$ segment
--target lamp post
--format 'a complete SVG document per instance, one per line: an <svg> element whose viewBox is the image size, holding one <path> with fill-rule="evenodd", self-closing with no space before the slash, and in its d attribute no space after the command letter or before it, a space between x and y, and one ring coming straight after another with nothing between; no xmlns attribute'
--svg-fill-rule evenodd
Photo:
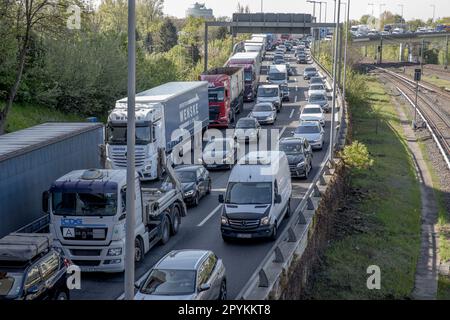
<svg viewBox="0 0 450 320"><path fill-rule="evenodd" d="M333 77L333 89L332 104L331 121L330 144L330 160L334 160L334 156L335 128L335 119L336 97L336 91L337 93L336 87L337 85L336 80L338 63L337 59L338 53L339 29L340 5L341 1L339 0L338 1L336 19L334 37L335 42L334 51Z"/></svg>
<svg viewBox="0 0 450 320"><path fill-rule="evenodd" d="M343 90L343 94L344 100L346 97L346 82L347 74L346 76L347 66L347 56L348 44L349 22L350 4L351 0L347 0L347 15L346 20L345 39L344 58L344 67Z"/></svg>
<svg viewBox="0 0 450 320"><path fill-rule="evenodd" d="M127 171L126 178L128 187L126 190L126 230L125 253L125 277L124 282L125 300L132 300L134 297L134 288L135 274L134 270L135 248L135 187L135 160L135 96L136 92L135 83L136 59L136 23L135 0L128 0L128 85L127 118Z"/></svg>
<svg viewBox="0 0 450 320"><path fill-rule="evenodd" d="M372 11L371 15L373 18L374 14L374 8L375 4L373 3L368 3L368 5L372 7L372 9L371 13Z"/></svg>
<svg viewBox="0 0 450 320"><path fill-rule="evenodd" d="M404 5L402 4L400 4L397 6L401 7L401 12L402 24L404 20L403 15Z"/></svg>
<svg viewBox="0 0 450 320"><path fill-rule="evenodd" d="M433 8L433 15L432 22L434 22L435 18L435 10L436 6L433 4L429 5Z"/></svg>

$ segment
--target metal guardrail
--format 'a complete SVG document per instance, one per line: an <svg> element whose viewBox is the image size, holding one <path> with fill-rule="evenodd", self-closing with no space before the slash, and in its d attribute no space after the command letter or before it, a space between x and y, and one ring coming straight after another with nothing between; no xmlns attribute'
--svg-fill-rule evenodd
<svg viewBox="0 0 450 320"><path fill-rule="evenodd" d="M330 159L330 152L322 163L320 169L300 203L294 211L293 217L268 252L266 256L261 262L235 299L240 300L263 300L268 298L272 290L282 274L287 268L295 255L301 256L306 248L308 240L309 230L318 204L321 191L327 184L325 177L331 175L331 171L335 165L334 160ZM341 96L340 90L338 90L337 100L340 105L339 111L340 125L336 127L339 139L335 139L335 145L328 148L335 147L341 141L342 137L346 132L345 117L346 102ZM331 79L331 75L313 58L317 66Z"/></svg>
<svg viewBox="0 0 450 320"><path fill-rule="evenodd" d="M47 229L50 223L50 216L47 214L29 224L28 224L16 231L14 232L19 233L40 233Z"/></svg>

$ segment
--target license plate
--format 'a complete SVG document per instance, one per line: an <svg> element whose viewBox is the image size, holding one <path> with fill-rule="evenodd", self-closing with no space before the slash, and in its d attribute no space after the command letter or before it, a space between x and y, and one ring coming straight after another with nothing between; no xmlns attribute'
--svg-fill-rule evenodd
<svg viewBox="0 0 450 320"><path fill-rule="evenodd" d="M212 168L216 168L218 166L216 165L208 165L208 167Z"/></svg>
<svg viewBox="0 0 450 320"><path fill-rule="evenodd" d="M62 229L63 237L66 238L75 238L75 229L73 228L64 228Z"/></svg>
<svg viewBox="0 0 450 320"><path fill-rule="evenodd" d="M245 239L251 238L251 234L237 234L237 237L240 238L247 238Z"/></svg>

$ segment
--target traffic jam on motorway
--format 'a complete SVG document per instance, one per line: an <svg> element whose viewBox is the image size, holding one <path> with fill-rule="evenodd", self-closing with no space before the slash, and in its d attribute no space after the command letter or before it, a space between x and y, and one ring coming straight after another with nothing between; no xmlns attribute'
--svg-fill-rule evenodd
<svg viewBox="0 0 450 320"><path fill-rule="evenodd" d="M48 216L48 233L38 233L24 229L9 234L0 239L0 299L118 299L122 298L125 251L126 189L131 187L136 190L135 225L136 300L224 300L236 297L287 223L325 157L328 146L331 114L329 86L310 58L310 38L283 35L255 34L243 44L244 52L235 52L228 60L225 66L205 71L198 81L168 83L136 94L136 109L135 186L127 186L127 98L118 100L109 115L105 126L98 123L51 123L24 130L11 139L17 141L16 155L28 144L39 143L41 153L56 147L67 154L64 163L52 164L63 173L48 185L42 195L41 208ZM70 273L66 270L75 266L81 271L81 283L72 290L67 285ZM79 150L74 158L69 159L69 150ZM26 194L38 193L30 188Z"/></svg>

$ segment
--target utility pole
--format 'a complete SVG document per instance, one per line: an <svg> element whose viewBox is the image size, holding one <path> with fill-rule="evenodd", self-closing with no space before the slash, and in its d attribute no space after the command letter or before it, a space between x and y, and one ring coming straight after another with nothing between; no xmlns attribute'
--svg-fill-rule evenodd
<svg viewBox="0 0 450 320"><path fill-rule="evenodd" d="M125 300L132 300L134 297L134 290L135 272L134 268L135 254L135 182L136 175L135 166L135 98L136 90L135 86L136 56L136 23L135 0L128 0L128 87L127 110L127 179L126 200L126 230L125 253L125 281L124 285L125 296Z"/></svg>
<svg viewBox="0 0 450 320"><path fill-rule="evenodd" d="M421 65L420 64L421 69L421 73L423 74L423 70L424 58L425 40L426 39L422 39L421 50L421 57L420 61Z"/></svg>
<svg viewBox="0 0 450 320"><path fill-rule="evenodd" d="M379 55L378 56L379 62L377 63L382 64L383 54L383 36L381 33L380 38L380 44L378 50Z"/></svg>
<svg viewBox="0 0 450 320"><path fill-rule="evenodd" d="M318 38L318 56L320 59L320 52L321 36L321 27L319 27ZM319 4L319 23L323 22L322 21L322 3L325 3L323 2L318 2Z"/></svg>
<svg viewBox="0 0 450 320"><path fill-rule="evenodd" d="M368 5L372 7L371 16L374 17L374 8L375 4L373 3L368 3Z"/></svg>
<svg viewBox="0 0 450 320"><path fill-rule="evenodd" d="M346 83L347 73L346 75L347 67L347 58L348 42L349 24L349 20L350 6L351 0L347 0L347 15L346 19L345 38L344 58L344 70L343 89L343 94L344 100L346 97Z"/></svg>
<svg viewBox="0 0 450 320"><path fill-rule="evenodd" d="M263 10L263 0L261 0L261 13L265 12Z"/></svg>
<svg viewBox="0 0 450 320"><path fill-rule="evenodd" d="M337 89L336 91L337 82L336 84L337 67L338 43L339 35L338 37L339 29L340 5L340 0L338 0L336 20L334 41L335 40L334 56L333 73L333 89L332 104L331 121L330 144L330 160L333 160L334 158L335 128L335 119L336 101L336 97Z"/></svg>
<svg viewBox="0 0 450 320"><path fill-rule="evenodd" d="M402 24L404 22L403 13L404 5L402 4L397 5L400 7L401 7L401 12Z"/></svg>
<svg viewBox="0 0 450 320"><path fill-rule="evenodd" d="M208 69L208 27L207 22L205 22L205 26L204 43L204 71L205 73Z"/></svg>
<svg viewBox="0 0 450 320"><path fill-rule="evenodd" d="M343 28L342 30L340 26L339 33L339 44L338 67L338 87L341 87L342 85L342 76L343 50L342 51L343 45L342 47L343 36L342 31L343 33ZM341 2L341 5L343 5L346 7L347 4L345 2ZM345 20L345 16L346 10L342 12L344 12L344 17L343 21Z"/></svg>
<svg viewBox="0 0 450 320"><path fill-rule="evenodd" d="M433 16L432 21L434 24L435 16L435 7L437 7L433 4L429 5L433 8Z"/></svg>
<svg viewBox="0 0 450 320"><path fill-rule="evenodd" d="M413 128L416 129L417 127L417 110L418 96L419 86L419 82L421 79L422 70L420 69L415 69L414 80L416 81L415 98L414 115L414 119Z"/></svg>
<svg viewBox="0 0 450 320"><path fill-rule="evenodd" d="M449 45L449 37L447 34L446 39L446 43L445 58L445 67L444 67L447 71L448 67L448 57L449 53L448 49Z"/></svg>

